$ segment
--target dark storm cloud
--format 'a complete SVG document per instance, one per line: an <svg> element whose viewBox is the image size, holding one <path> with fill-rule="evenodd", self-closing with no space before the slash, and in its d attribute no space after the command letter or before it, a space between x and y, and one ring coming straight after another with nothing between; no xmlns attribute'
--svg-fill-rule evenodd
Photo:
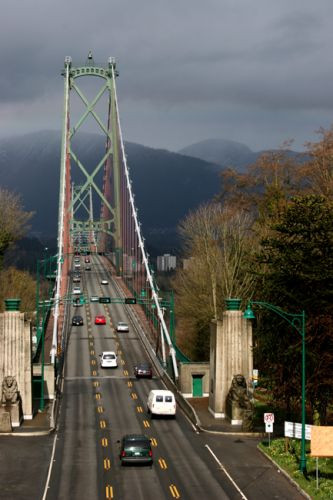
<svg viewBox="0 0 333 500"><path fill-rule="evenodd" d="M21 132L27 128L60 128L63 84L60 72L66 55L72 55L74 65L84 61L90 48L97 62L105 63L109 55L117 57L119 72L118 91L124 111L123 118L133 140L162 145L166 135L164 130L169 118L176 135L181 129L185 146L187 140L186 127L191 131L189 138L216 136L226 132L234 136L238 133L245 139L251 135L243 126L251 112L263 142L266 137L259 128L267 129L266 120L274 119L276 110L284 112L284 121L297 124L296 134L304 135L301 124L291 113L315 115L313 130L320 124L326 126L333 101L331 51L333 36L330 24L333 12L332 1L288 0L208 0L204 2L197 0L97 0L93 3L89 0L4 0L2 7L0 26L1 65L0 78L0 109L7 125L0 124L0 134L13 130ZM139 112L154 124L146 137L135 117ZM193 118L205 115L204 123L197 119L197 133L193 132ZM157 122L160 112L166 122L160 125L160 137Z"/></svg>

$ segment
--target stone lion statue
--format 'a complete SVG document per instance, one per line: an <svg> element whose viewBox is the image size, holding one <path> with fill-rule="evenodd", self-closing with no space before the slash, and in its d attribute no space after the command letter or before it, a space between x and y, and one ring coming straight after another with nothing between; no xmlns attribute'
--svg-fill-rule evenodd
<svg viewBox="0 0 333 500"><path fill-rule="evenodd" d="M235 406L241 409L250 410L252 409L252 404L247 392L247 386L245 378L242 374L238 374L233 377L231 387L228 394L227 399Z"/></svg>
<svg viewBox="0 0 333 500"><path fill-rule="evenodd" d="M15 377L9 375L5 377L2 383L2 398L1 400L2 404L12 404L17 402L19 398L19 394L17 382L15 378Z"/></svg>

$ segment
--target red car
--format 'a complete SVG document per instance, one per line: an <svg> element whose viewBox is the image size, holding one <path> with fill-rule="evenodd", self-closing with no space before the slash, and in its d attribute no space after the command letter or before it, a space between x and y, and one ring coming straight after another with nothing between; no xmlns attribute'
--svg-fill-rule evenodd
<svg viewBox="0 0 333 500"><path fill-rule="evenodd" d="M97 315L95 318L95 324L104 325L106 324L106 319L104 315Z"/></svg>
<svg viewBox="0 0 333 500"><path fill-rule="evenodd" d="M85 263L90 263L90 261L89 257L86 257L85 259Z"/></svg>

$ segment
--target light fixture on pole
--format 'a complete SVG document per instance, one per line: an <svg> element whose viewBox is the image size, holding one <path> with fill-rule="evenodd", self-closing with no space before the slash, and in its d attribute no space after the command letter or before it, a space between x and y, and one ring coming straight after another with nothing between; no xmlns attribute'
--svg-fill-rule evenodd
<svg viewBox="0 0 333 500"><path fill-rule="evenodd" d="M306 369L305 330L306 332L305 326L306 322L304 309L301 313L289 313L284 311L279 307L269 303L260 301L249 301L243 318L251 320L256 318L252 309L252 305L256 305L268 309L281 317L285 320L301 335L302 343L302 388L301 401L302 411L301 409L302 417L301 449L301 452L299 468L301 472L306 473L306 456L305 437L306 401L306 388L305 384L306 378Z"/></svg>

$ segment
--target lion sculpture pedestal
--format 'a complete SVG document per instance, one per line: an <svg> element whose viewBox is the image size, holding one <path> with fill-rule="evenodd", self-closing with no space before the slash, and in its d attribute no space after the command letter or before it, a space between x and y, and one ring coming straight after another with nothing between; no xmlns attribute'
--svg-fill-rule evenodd
<svg viewBox="0 0 333 500"><path fill-rule="evenodd" d="M3 381L2 386L2 391L0 411L0 432L10 432L12 429L12 427L19 427L21 424L23 416L22 411L20 396L18 389L17 383L15 378L11 376L6 376Z"/></svg>

